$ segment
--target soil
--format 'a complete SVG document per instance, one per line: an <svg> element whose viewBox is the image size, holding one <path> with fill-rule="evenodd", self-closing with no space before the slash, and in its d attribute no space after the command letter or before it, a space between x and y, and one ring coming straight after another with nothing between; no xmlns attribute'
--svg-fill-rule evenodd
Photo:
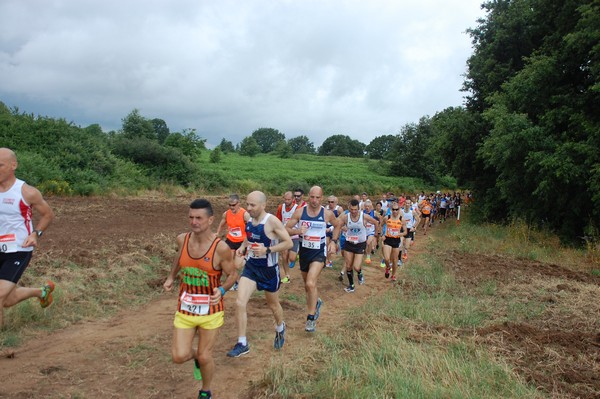
<svg viewBox="0 0 600 399"><path fill-rule="evenodd" d="M192 378L192 364L175 365L171 361L172 322L177 300L176 293L163 293L161 280L149 288L161 292L159 297L141 307L124 309L114 317L85 321L32 339L0 358L0 398L197 398L198 384ZM600 398L600 341L598 296L593 299L587 297L599 293L600 279L554 265L483 255L449 253L446 266L454 271L458 283L472 290L491 280L495 282L497 295L515 295L515 288L524 290L525 300L538 301L556 309L526 323L519 321L486 326L475 331L456 331L452 333L471 338L514 367L521 376L542 390L558 397ZM240 358L228 358L225 353L235 344L237 336L234 317L236 292L229 292L225 298L226 315L225 324L220 330L214 352L216 368L212 395L217 398L249 398L255 396L257 383L272 362L291 359L310 350L315 335L336 333L346 310L364 303L368 298L390 287L376 256L371 266L363 266L367 283L351 294L345 293L334 269L324 269L319 280L319 291L324 303L315 334L304 332L306 313L304 290L299 268L292 269L291 283L282 286L281 296L287 328L286 343L281 351L273 350L274 320L261 293L253 296L248 307L248 336L251 347L250 353ZM106 197L102 198L48 198L57 216L35 255L31 267L42 260L53 259L81 264L106 255L107 248L114 254L125 254L143 250L164 260L166 271L170 266L173 249L154 245L158 237L174 237L188 228L187 211L191 197L178 197L168 200L160 197L130 198ZM416 240L413 257L423 251L430 236L442 235L443 229L436 226L428 236ZM215 229L227 204L227 196L211 197L217 217ZM269 211L273 212L277 198L270 198ZM59 301L51 306L70 306Z"/></svg>

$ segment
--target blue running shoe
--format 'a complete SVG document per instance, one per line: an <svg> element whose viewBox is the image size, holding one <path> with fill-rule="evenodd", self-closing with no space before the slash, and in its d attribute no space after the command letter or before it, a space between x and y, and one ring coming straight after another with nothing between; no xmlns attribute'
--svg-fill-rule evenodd
<svg viewBox="0 0 600 399"><path fill-rule="evenodd" d="M249 353L250 347L249 349L249 344L245 345L242 344L238 342L234 347L234 348L227 353L228 358L229 357L236 357L236 358L246 354Z"/></svg>
<svg viewBox="0 0 600 399"><path fill-rule="evenodd" d="M280 350L283 346L285 341L285 323L283 323L283 329L280 333L276 331L276 333L274 341L274 347L276 350Z"/></svg>
<svg viewBox="0 0 600 399"><path fill-rule="evenodd" d="M295 260L289 263L289 267L290 269L294 268L296 262Z"/></svg>
<svg viewBox="0 0 600 399"><path fill-rule="evenodd" d="M320 312L320 308L323 302L322 302L321 298L318 298L317 302L316 307L314 318L314 320L317 320L319 318Z"/></svg>

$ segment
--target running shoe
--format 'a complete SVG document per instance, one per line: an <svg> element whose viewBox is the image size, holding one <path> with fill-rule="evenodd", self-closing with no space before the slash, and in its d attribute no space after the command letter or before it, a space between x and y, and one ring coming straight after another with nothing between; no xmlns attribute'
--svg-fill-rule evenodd
<svg viewBox="0 0 600 399"><path fill-rule="evenodd" d="M294 268L296 262L295 260L289 263L289 267L290 269Z"/></svg>
<svg viewBox="0 0 600 399"><path fill-rule="evenodd" d="M399 267L402 267L403 266L403 262L400 258L397 263L398 268Z"/></svg>
<svg viewBox="0 0 600 399"><path fill-rule="evenodd" d="M234 348L227 353L228 358L229 357L236 357L236 358L246 354L249 353L250 347L249 349L249 344L245 345L242 344L238 342L234 347Z"/></svg>
<svg viewBox="0 0 600 399"><path fill-rule="evenodd" d="M276 331L276 333L274 341L274 347L276 350L280 350L283 346L285 341L285 323L283 323L283 329L280 333Z"/></svg>
<svg viewBox="0 0 600 399"><path fill-rule="evenodd" d="M194 378L199 381L202 380L202 376L200 368L200 366L197 359L194 358L194 368L193 372L194 374Z"/></svg>
<svg viewBox="0 0 600 399"><path fill-rule="evenodd" d="M42 308L46 308L52 304L53 300L52 292L53 292L55 288L55 283L49 280L41 287L42 295L40 299L40 304Z"/></svg>
<svg viewBox="0 0 600 399"><path fill-rule="evenodd" d="M390 277L390 268L388 267L386 267L385 272L385 277L386 279Z"/></svg>
<svg viewBox="0 0 600 399"><path fill-rule="evenodd" d="M362 272L358 274L358 280L360 285L364 285L365 283L365 279L363 274Z"/></svg>
<svg viewBox="0 0 600 399"><path fill-rule="evenodd" d="M346 293L351 293L355 292L355 288L354 285L350 285L344 289Z"/></svg>
<svg viewBox="0 0 600 399"><path fill-rule="evenodd" d="M367 255L365 261L366 264L371 264L371 255Z"/></svg>
<svg viewBox="0 0 600 399"><path fill-rule="evenodd" d="M212 396L211 391L206 391L200 390L199 392L198 399L212 399Z"/></svg>
<svg viewBox="0 0 600 399"><path fill-rule="evenodd" d="M408 258L407 252L406 254L405 252L402 256L402 260L407 260Z"/></svg>
<svg viewBox="0 0 600 399"><path fill-rule="evenodd" d="M380 267L382 268L386 267L386 264L384 259L382 259L380 263Z"/></svg>
<svg viewBox="0 0 600 399"><path fill-rule="evenodd" d="M341 282L343 282L344 274L342 271L338 277L338 280Z"/></svg>
<svg viewBox="0 0 600 399"><path fill-rule="evenodd" d="M328 263L327 261L325 267L330 268L334 267L333 266L333 262L332 261L328 261Z"/></svg>
<svg viewBox="0 0 600 399"><path fill-rule="evenodd" d="M394 274L391 278L392 283L393 282L396 282L397 280L396 276Z"/></svg>
<svg viewBox="0 0 600 399"><path fill-rule="evenodd" d="M291 280L290 280L289 276L284 277L282 280L281 278L281 283L287 284L290 283Z"/></svg>
<svg viewBox="0 0 600 399"><path fill-rule="evenodd" d="M316 328L316 320L307 320L305 326L305 331L308 332L315 332Z"/></svg>
<svg viewBox="0 0 600 399"><path fill-rule="evenodd" d="M314 319L315 321L319 318L320 314L320 309L322 305L323 301L322 302L321 298L318 298L316 306L315 314L314 315Z"/></svg>

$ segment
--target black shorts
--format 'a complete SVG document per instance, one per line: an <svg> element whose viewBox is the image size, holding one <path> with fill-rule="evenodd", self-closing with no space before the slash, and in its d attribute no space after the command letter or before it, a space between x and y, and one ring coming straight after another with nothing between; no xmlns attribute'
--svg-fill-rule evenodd
<svg viewBox="0 0 600 399"><path fill-rule="evenodd" d="M427 219L431 217L431 214L422 214L422 219Z"/></svg>
<svg viewBox="0 0 600 399"><path fill-rule="evenodd" d="M230 249L235 251L240 248L240 247L243 242L233 242L226 238L225 240L226 244L230 247Z"/></svg>
<svg viewBox="0 0 600 399"><path fill-rule="evenodd" d="M399 237L385 237L384 241L384 245L390 246L391 247L395 249L400 247L401 238Z"/></svg>
<svg viewBox="0 0 600 399"><path fill-rule="evenodd" d="M405 235L404 237L407 239L414 239L414 231L408 231Z"/></svg>
<svg viewBox="0 0 600 399"><path fill-rule="evenodd" d="M16 284L22 276L31 259L33 251L19 251L21 252L7 253L0 253L0 280L6 280Z"/></svg>
<svg viewBox="0 0 600 399"><path fill-rule="evenodd" d="M446 208L440 208L440 214L441 216L445 216L446 214Z"/></svg>
<svg viewBox="0 0 600 399"><path fill-rule="evenodd" d="M300 246L300 253L299 251L300 261L300 268L301 272L309 272L310 264L314 262L320 262L324 265L326 261L326 249L324 243L321 249L306 249Z"/></svg>
<svg viewBox="0 0 600 399"><path fill-rule="evenodd" d="M357 254L364 254L366 249L367 243L368 242L356 243L346 241L344 247L344 251L346 251Z"/></svg>

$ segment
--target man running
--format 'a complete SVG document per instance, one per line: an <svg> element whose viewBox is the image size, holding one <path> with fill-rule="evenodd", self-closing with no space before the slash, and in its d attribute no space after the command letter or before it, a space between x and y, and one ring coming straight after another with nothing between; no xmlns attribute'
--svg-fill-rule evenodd
<svg viewBox="0 0 600 399"><path fill-rule="evenodd" d="M38 189L15 177L15 172L18 165L17 158L14 152L7 148L0 148L0 329L3 325L3 309L13 306L27 299L34 297L39 298L42 308L48 307L53 301L52 293L55 287L53 281L47 281L41 288L17 287L17 283L30 262L34 248L38 245L38 241L53 220L54 213ZM34 230L32 220L32 211L40 216Z"/></svg>
<svg viewBox="0 0 600 399"><path fill-rule="evenodd" d="M345 291L351 294L355 290L353 274L355 270L357 273L359 284L364 284L365 282L361 267L363 256L367 247L367 224L371 224L378 228L379 221L368 214L359 210L359 202L354 199L349 203L349 213L339 218L339 228L346 231L346 241L344 245L344 251L345 267L347 274L349 284Z"/></svg>
<svg viewBox="0 0 600 399"><path fill-rule="evenodd" d="M211 388L215 367L213 355L213 349L217 336L217 332L224 322L224 314L223 297L229 288L236 282L237 274L232 253L228 245L210 230L214 221L213 208L207 199L197 199L192 202L188 213L191 231L178 235L177 242L179 250L169 274L163 286L166 291L171 291L178 273L181 273L177 310L174 320L172 351L173 363L180 364L193 359L195 377L202 380L202 386L198 398L211 398ZM228 276L223 285L219 285L223 271ZM198 333L198 347L194 352L193 341Z"/></svg>
<svg viewBox="0 0 600 399"><path fill-rule="evenodd" d="M422 200L419 206L421 211L421 217L424 222L423 228L424 230L424 235L427 235L427 229L431 222L431 215L433 208L432 204L431 203L427 197L426 198Z"/></svg>
<svg viewBox="0 0 600 399"><path fill-rule="evenodd" d="M267 198L263 192L255 191L247 195L247 209L251 218L246 224L246 239L238 250L238 255L242 256L247 250L246 263L241 278L239 279L236 305L237 309L236 315L238 331L238 340L235 346L226 355L230 357L238 357L248 353L250 349L246 336L247 322L247 303L255 290L264 291L267 303L273 314L276 324L276 332L274 342L274 348L278 350L283 347L285 340L285 324L283 320L283 310L279 301L280 278L277 253L292 248L292 240L280 220L265 211Z"/></svg>
<svg viewBox="0 0 600 399"><path fill-rule="evenodd" d="M378 214L375 211L371 200L367 199L365 202L363 213L370 216L373 219L378 221L377 225L376 225L368 221L371 219L367 219L366 223L367 235L367 246L365 252L366 256L365 262L367 265L371 264L371 255L373 255L377 244L377 239L376 234L379 229L379 226L381 221Z"/></svg>
<svg viewBox="0 0 600 399"><path fill-rule="evenodd" d="M400 215L402 220L405 233L402 239L402 260L406 261L408 257L408 250L412 242L417 221L418 221L418 216L416 212L412 208L412 202L410 199L406 199L405 203L403 208L400 208Z"/></svg>
<svg viewBox="0 0 600 399"><path fill-rule="evenodd" d="M285 284L290 283L290 268L294 267L296 258L299 248L299 236L297 235L291 236L293 244L291 249L282 251L279 257L280 271L284 273L284 277L280 281ZM293 195L291 191L286 191L283 196L283 203L278 206L277 217L282 222L284 226L299 206L294 201Z"/></svg>
<svg viewBox="0 0 600 399"><path fill-rule="evenodd" d="M325 209L332 211L336 218L344 211L343 207L338 204L338 198L332 195L328 197L328 203ZM327 224L326 243L328 247L330 242L333 235L334 226L330 224ZM333 254L327 252L327 256L326 267L331 268L333 267Z"/></svg>
<svg viewBox="0 0 600 399"><path fill-rule="evenodd" d="M236 256L236 252L246 237L245 228L245 224L250 218L250 216L245 209L240 206L240 197L236 194L231 194L229 197L229 209L223 213L220 223L217 229L217 235L222 236L222 232L227 229L225 242L230 248L232 250L234 262L237 270L241 270L244 264L244 257ZM232 288L235 290L237 289L237 282Z"/></svg>
<svg viewBox="0 0 600 399"><path fill-rule="evenodd" d="M333 213L321 206L323 192L320 186L313 186L309 192L309 201L307 206L296 210L286 225L287 233L300 235L302 239L299 253L301 270L304 281L307 298L307 309L308 313L305 328L306 332L314 332L316 328L316 322L320 314L320 308L323 302L318 296L317 281L326 260L326 252L335 253L339 234L338 222ZM326 245L326 224L331 223L334 227L333 236L328 249ZM300 222L299 228L295 227Z"/></svg>

